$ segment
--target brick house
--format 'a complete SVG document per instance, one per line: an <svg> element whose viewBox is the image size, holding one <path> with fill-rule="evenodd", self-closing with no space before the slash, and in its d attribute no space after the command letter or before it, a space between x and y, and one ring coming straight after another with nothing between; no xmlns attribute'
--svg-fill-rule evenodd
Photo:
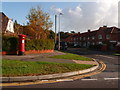
<svg viewBox="0 0 120 90"><path fill-rule="evenodd" d="M88 47L92 45L94 46L97 45L103 45L101 46L105 45L107 46L107 50L108 49L114 50L116 45L120 42L120 37L119 39L120 35L120 28L114 27L110 27L105 26L101 27L97 30L92 30L94 31L88 30L87 32L83 33L78 32L77 34L74 34L69 37L65 39L65 42L75 45L76 44L81 47Z"/></svg>
<svg viewBox="0 0 120 90"><path fill-rule="evenodd" d="M3 29L1 30L0 31L0 33L6 34L7 33L14 33L14 24L12 20L13 19L8 18L3 12L0 12L0 29Z"/></svg>

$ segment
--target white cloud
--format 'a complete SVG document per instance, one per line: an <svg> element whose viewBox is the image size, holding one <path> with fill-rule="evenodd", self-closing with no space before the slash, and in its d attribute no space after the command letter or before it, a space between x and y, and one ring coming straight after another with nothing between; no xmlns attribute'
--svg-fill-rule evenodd
<svg viewBox="0 0 120 90"><path fill-rule="evenodd" d="M84 32L88 30L86 29L97 29L102 26L104 25L113 26L118 26L118 0L97 0L97 2L90 2L92 3L87 2L78 4L76 7L66 8L65 9L57 8L55 6L50 9L56 13L60 13L61 12L65 14L63 16L62 14L61 21L61 30L64 31L68 31L75 30L77 32Z"/></svg>
<svg viewBox="0 0 120 90"><path fill-rule="evenodd" d="M97 12L95 13L96 15L95 19L96 17L95 21L96 19L95 25L104 24L113 25L117 25L118 21L118 2L117 1L119 0L107 0L109 1L106 0L105 2L101 1L97 2L98 8Z"/></svg>
<svg viewBox="0 0 120 90"><path fill-rule="evenodd" d="M82 15L82 8L81 10L80 6L76 6L75 9L70 9L72 8L68 9L69 14L75 17L81 17Z"/></svg>
<svg viewBox="0 0 120 90"><path fill-rule="evenodd" d="M50 9L55 13L53 14L57 14L62 13L62 9L61 8L57 8L54 6L53 5Z"/></svg>

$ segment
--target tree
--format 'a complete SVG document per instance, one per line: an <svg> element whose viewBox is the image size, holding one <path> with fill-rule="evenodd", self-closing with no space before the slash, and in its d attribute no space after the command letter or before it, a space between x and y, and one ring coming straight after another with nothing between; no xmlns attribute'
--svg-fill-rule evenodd
<svg viewBox="0 0 120 90"><path fill-rule="evenodd" d="M28 19L28 27L30 31L30 32L34 32L30 35L32 36L36 39L39 39L44 38L42 39L47 38L48 38L49 33L50 34L49 30L51 29L53 23L50 21L50 15L49 17L48 13L43 12L40 8L39 6L36 8L31 8L29 13L26 18Z"/></svg>
<svg viewBox="0 0 120 90"><path fill-rule="evenodd" d="M17 23L17 20L15 20L14 25L14 30L16 34L22 34L23 33L23 29L22 25L21 25Z"/></svg>
<svg viewBox="0 0 120 90"><path fill-rule="evenodd" d="M55 33L51 30L49 31L50 33L48 37L50 39L55 39Z"/></svg>
<svg viewBox="0 0 120 90"><path fill-rule="evenodd" d="M63 40L70 36L68 32L62 32L61 30L60 35L60 39L64 39ZM58 37L58 34L57 35Z"/></svg>
<svg viewBox="0 0 120 90"><path fill-rule="evenodd" d="M75 34L75 31L71 31L72 34Z"/></svg>

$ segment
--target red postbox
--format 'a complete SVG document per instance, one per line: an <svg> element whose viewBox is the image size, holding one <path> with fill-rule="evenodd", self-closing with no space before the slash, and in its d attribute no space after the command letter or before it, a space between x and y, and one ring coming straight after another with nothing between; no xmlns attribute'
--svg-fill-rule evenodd
<svg viewBox="0 0 120 90"><path fill-rule="evenodd" d="M20 55L24 55L25 49L25 39L26 35L21 34L17 36L19 36L19 47L18 54Z"/></svg>

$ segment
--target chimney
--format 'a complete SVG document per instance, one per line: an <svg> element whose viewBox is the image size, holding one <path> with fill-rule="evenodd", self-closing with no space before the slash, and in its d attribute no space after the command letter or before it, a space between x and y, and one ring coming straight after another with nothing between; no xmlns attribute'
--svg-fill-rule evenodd
<svg viewBox="0 0 120 90"><path fill-rule="evenodd" d="M80 34L80 32L77 33Z"/></svg>
<svg viewBox="0 0 120 90"><path fill-rule="evenodd" d="M103 27L107 27L107 25L103 25Z"/></svg>
<svg viewBox="0 0 120 90"><path fill-rule="evenodd" d="M90 32L90 29L88 29L88 32Z"/></svg>

